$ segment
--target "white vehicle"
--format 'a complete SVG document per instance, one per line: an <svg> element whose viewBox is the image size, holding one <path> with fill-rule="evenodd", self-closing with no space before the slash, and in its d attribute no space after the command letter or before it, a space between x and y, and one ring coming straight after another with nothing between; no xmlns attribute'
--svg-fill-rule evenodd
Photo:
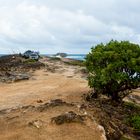
<svg viewBox="0 0 140 140"><path fill-rule="evenodd" d="M37 53L33 53L29 55L29 58L35 60L37 60L38 62L39 58L39 55Z"/></svg>

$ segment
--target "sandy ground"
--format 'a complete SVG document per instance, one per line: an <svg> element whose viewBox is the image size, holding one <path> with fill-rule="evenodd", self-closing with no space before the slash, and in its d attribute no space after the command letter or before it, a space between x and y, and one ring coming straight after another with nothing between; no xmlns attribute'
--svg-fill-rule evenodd
<svg viewBox="0 0 140 140"><path fill-rule="evenodd" d="M88 93L90 89L89 89L85 74L84 75L81 71L82 68L79 66L75 66L67 65L59 61L47 61L47 59L43 59L42 62L46 64L46 67L43 69L31 72L32 76L29 80L8 84L1 83L0 86L0 140L77 140L75 139L84 140L105 140L105 136L104 131L101 126L100 126L93 120L86 118L84 124L78 123L66 123L62 125L58 125L51 123L51 118L58 116L69 111L73 111L81 116L86 112L81 112L78 107L78 106L82 104L82 100L81 96L86 93ZM68 103L73 103L77 106L59 106L50 108L42 112L28 108L24 109L23 106L30 106L32 105L36 107L49 102L55 99L61 99ZM138 103L140 103L139 89L133 91L133 94L126 98L126 100ZM29 123L35 121L37 121L41 127L38 128L34 126L30 126ZM7 114L3 114L1 110L6 110Z"/></svg>
<svg viewBox="0 0 140 140"><path fill-rule="evenodd" d="M82 73L79 72L80 68L79 66L74 66L66 65L61 62L57 61L50 62L46 60L42 60L48 67L49 65L49 69L55 69L53 72L49 71L47 66L45 69L44 69L33 72L32 71L32 76L30 80L9 84L5 84L1 83L0 86L0 110L2 109L31 104L35 103L38 99L40 99L46 101L56 98L60 98L68 100L72 102L74 101L78 101L78 100L81 95L89 90L88 86L87 81L82 74Z"/></svg>
<svg viewBox="0 0 140 140"><path fill-rule="evenodd" d="M18 82L19 83L5 84L0 84L0 109L9 108L17 106L22 106L26 104L31 104L35 103L38 99L45 101L56 98L60 98L72 101L77 101L77 98L80 99L79 97L88 90L87 81L81 78L79 78L73 77L73 78L65 76L66 73L70 73L67 71L61 74L55 73L54 74L47 72L44 70L40 70L35 72L33 77L28 81Z"/></svg>
<svg viewBox="0 0 140 140"><path fill-rule="evenodd" d="M52 63L51 61L49 64L44 60L45 63L53 67L54 66L58 68L53 72L47 71L47 69L43 69L32 73L33 75L31 79L27 81L25 81L9 84L0 84L0 110L10 108L19 108L20 106L33 105L37 106L39 103L36 102L41 99L44 103L50 100L55 99L61 99L67 102L73 102L80 105L81 99L81 95L88 92L89 88L86 79L82 73L78 73L81 67L77 66L72 66L61 64L58 62ZM51 118L66 112L69 111L74 111L78 113L78 109L76 108L62 106L64 107L58 107L52 108L42 113L38 112L30 111L24 112L19 110L19 109L13 112L8 113L4 115L0 113L0 140L77 140L75 139L84 140L100 140L104 139L102 136L103 132L99 129L97 124L91 120L87 120L85 125L77 123L66 124L59 126L50 123ZM29 121L30 122L34 120L40 120L44 123L40 129L28 126Z"/></svg>

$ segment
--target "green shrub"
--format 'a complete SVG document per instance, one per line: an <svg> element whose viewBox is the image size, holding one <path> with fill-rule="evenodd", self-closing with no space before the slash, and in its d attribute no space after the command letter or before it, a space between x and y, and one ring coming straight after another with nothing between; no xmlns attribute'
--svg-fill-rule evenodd
<svg viewBox="0 0 140 140"><path fill-rule="evenodd" d="M132 109L135 110L140 110L140 106L134 103L128 102L124 102L124 107L132 110Z"/></svg>
<svg viewBox="0 0 140 140"><path fill-rule="evenodd" d="M55 57L51 57L50 60L56 61L60 61L61 59L62 58Z"/></svg>
<svg viewBox="0 0 140 140"><path fill-rule="evenodd" d="M23 62L27 64L34 63L37 61L33 59L28 59Z"/></svg>
<svg viewBox="0 0 140 140"><path fill-rule="evenodd" d="M140 131L140 115L135 115L131 117L130 116L129 121L130 125L136 130Z"/></svg>
<svg viewBox="0 0 140 140"><path fill-rule="evenodd" d="M71 60L73 61L65 62L65 63L69 65L79 66L83 67L81 66L85 66L85 62L84 61L76 60Z"/></svg>
<svg viewBox="0 0 140 140"><path fill-rule="evenodd" d="M112 100L119 101L123 99L123 98L131 92L129 91L138 87L140 83L140 46L136 44L131 43L127 41L120 41L122 42L114 41L110 41L110 42L104 45L105 44L100 44L92 48L90 53L87 55L86 60L86 66L88 70L89 74L88 80L90 88L94 88L94 90L97 95L100 94L104 94L112 98Z"/></svg>

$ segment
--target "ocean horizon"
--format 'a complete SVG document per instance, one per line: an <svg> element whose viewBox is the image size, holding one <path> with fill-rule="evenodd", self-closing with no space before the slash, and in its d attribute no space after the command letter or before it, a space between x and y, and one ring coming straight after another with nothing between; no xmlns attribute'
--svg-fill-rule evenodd
<svg viewBox="0 0 140 140"><path fill-rule="evenodd" d="M78 60L84 60L86 56L86 54L67 54L66 58L68 58ZM41 54L39 55L48 56L52 56L56 54ZM9 55L13 55L11 54L0 54L0 58L2 56Z"/></svg>
<svg viewBox="0 0 140 140"><path fill-rule="evenodd" d="M78 60L84 60L86 56L86 54L67 54L66 58L68 58ZM42 54L46 56L52 56L56 54L54 54Z"/></svg>

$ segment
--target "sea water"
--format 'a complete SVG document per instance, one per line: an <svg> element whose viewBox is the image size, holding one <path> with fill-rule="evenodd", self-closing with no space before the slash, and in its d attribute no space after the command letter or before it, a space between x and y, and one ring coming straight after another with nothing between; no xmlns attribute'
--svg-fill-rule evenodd
<svg viewBox="0 0 140 140"><path fill-rule="evenodd" d="M68 54L66 58L69 58L77 60L84 60L86 56L86 54Z"/></svg>
<svg viewBox="0 0 140 140"><path fill-rule="evenodd" d="M86 56L86 54L67 54L67 55L66 59L67 58L78 60L84 60ZM43 56L48 56L51 57L55 55L53 54L46 54Z"/></svg>

